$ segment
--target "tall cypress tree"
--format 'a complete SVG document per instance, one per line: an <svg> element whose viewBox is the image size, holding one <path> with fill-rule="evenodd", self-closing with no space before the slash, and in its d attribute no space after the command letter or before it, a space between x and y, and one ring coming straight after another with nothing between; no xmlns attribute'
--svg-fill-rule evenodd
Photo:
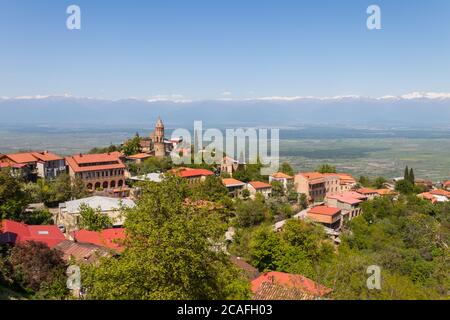
<svg viewBox="0 0 450 320"><path fill-rule="evenodd" d="M413 184L415 183L415 178L413 170L413 168L410 169L409 177L409 181Z"/></svg>
<svg viewBox="0 0 450 320"><path fill-rule="evenodd" d="M409 173L409 169L408 166L406 166L404 174L404 180L409 181L410 181Z"/></svg>

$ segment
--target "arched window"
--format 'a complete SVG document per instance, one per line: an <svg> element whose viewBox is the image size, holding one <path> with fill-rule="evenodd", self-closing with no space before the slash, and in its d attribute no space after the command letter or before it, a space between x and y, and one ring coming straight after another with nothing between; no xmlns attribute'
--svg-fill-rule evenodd
<svg viewBox="0 0 450 320"><path fill-rule="evenodd" d="M107 189L108 187L108 182L106 181L104 182L103 183L103 189Z"/></svg>
<svg viewBox="0 0 450 320"><path fill-rule="evenodd" d="M116 183L114 180L110 182L110 188L115 188L116 187Z"/></svg>
<svg viewBox="0 0 450 320"><path fill-rule="evenodd" d="M93 184L92 183L88 183L87 185L87 189L91 191L93 190Z"/></svg>
<svg viewBox="0 0 450 320"><path fill-rule="evenodd" d="M123 180L119 180L118 182L118 186L121 187L123 186Z"/></svg>
<svg viewBox="0 0 450 320"><path fill-rule="evenodd" d="M100 182L96 182L95 185L95 189L99 189L101 186Z"/></svg>

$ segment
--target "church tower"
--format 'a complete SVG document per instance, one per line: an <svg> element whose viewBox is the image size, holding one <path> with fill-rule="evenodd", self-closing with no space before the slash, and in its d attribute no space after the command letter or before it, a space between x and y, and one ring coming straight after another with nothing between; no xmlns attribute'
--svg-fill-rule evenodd
<svg viewBox="0 0 450 320"><path fill-rule="evenodd" d="M154 135L154 146L155 156L158 157L162 157L166 156L166 153L164 141L164 125L161 119L162 118L158 118L155 128Z"/></svg>

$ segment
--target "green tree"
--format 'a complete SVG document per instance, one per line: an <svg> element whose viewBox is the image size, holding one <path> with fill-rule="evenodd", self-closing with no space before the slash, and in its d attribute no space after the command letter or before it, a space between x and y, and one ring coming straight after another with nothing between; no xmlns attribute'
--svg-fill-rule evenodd
<svg viewBox="0 0 450 320"><path fill-rule="evenodd" d="M409 173L409 177L408 177L410 182L413 184L415 184L415 177L414 173L413 168L411 168Z"/></svg>
<svg viewBox="0 0 450 320"><path fill-rule="evenodd" d="M284 173L290 176L294 176L294 171L290 164L287 162L283 162L280 167L280 172Z"/></svg>
<svg viewBox="0 0 450 320"><path fill-rule="evenodd" d="M189 195L187 182L177 177L170 177L159 183L148 183L143 186L142 195L135 208L127 210L125 226L127 231L126 250L117 258L104 259L98 266L84 268L84 285L90 299L142 299L149 300L172 299L244 299L249 297L249 288L239 271L234 268L226 254L220 248L226 226L222 224L219 217L193 206L186 205L185 200Z"/></svg>
<svg viewBox="0 0 450 320"><path fill-rule="evenodd" d="M404 176L404 180L409 181L410 181L410 175L409 177L410 172L408 166L405 167Z"/></svg>
<svg viewBox="0 0 450 320"><path fill-rule="evenodd" d="M415 189L414 190L414 185L408 180L404 179L406 180L401 180L396 182L395 189L397 191L405 195L413 193Z"/></svg>
<svg viewBox="0 0 450 320"><path fill-rule="evenodd" d="M125 156L129 156L140 153L142 151L141 144L140 146L141 140L142 140L138 134L130 140L127 141L122 148L122 151Z"/></svg>
<svg viewBox="0 0 450 320"><path fill-rule="evenodd" d="M106 215L102 213L100 208L92 208L85 204L81 204L79 209L80 217L80 221L79 226L81 229L85 229L91 231L100 231L107 228L112 227L113 223L112 219Z"/></svg>
<svg viewBox="0 0 450 320"><path fill-rule="evenodd" d="M321 164L316 170L317 172L322 173L336 173L336 167L329 164Z"/></svg>
<svg viewBox="0 0 450 320"><path fill-rule="evenodd" d="M12 176L10 170L0 170L0 220L7 219L18 220L25 207L27 203L27 199L26 194L22 191L20 181Z"/></svg>
<svg viewBox="0 0 450 320"><path fill-rule="evenodd" d="M228 191L220 178L216 176L208 176L205 181L195 184L192 188L192 199L199 199L211 201L218 201L224 198L224 197L228 197Z"/></svg>
<svg viewBox="0 0 450 320"><path fill-rule="evenodd" d="M236 203L236 222L239 227L249 227L254 226L260 223L264 220L266 213L266 208L263 202L257 199L253 200L249 200L245 201L238 200Z"/></svg>
<svg viewBox="0 0 450 320"><path fill-rule="evenodd" d="M306 194L302 193L301 193L299 197L299 204L301 209L303 210L307 208L308 206L308 200Z"/></svg>
<svg viewBox="0 0 450 320"><path fill-rule="evenodd" d="M249 190L248 189L244 189L242 192L242 196L244 200L248 200L249 199L251 195Z"/></svg>
<svg viewBox="0 0 450 320"><path fill-rule="evenodd" d="M271 185L272 187L272 196L275 197L283 197L285 194L284 186L282 182L278 181L272 181Z"/></svg>

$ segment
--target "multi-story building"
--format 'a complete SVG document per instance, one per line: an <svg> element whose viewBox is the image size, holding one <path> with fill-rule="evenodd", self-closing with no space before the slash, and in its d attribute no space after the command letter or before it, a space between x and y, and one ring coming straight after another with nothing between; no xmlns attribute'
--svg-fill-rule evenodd
<svg viewBox="0 0 450 320"><path fill-rule="evenodd" d="M308 210L307 213L308 218L327 227L331 229L338 230L342 226L341 217L341 209L333 207L323 206L317 206Z"/></svg>
<svg viewBox="0 0 450 320"><path fill-rule="evenodd" d="M297 193L301 193L306 195L309 202L318 202L323 201L326 195L326 182L325 178L322 174L315 172L306 172L295 175L294 182Z"/></svg>
<svg viewBox="0 0 450 320"><path fill-rule="evenodd" d="M120 158L121 154L118 152L111 152L113 153L97 154L84 154L74 155L65 159L67 164L69 173L72 178L79 178L84 182L88 190L92 191L100 189L109 189L120 188L125 185L125 171L126 167Z"/></svg>
<svg viewBox="0 0 450 320"><path fill-rule="evenodd" d="M28 176L29 175L31 179L33 176L38 177L45 179L53 179L62 173L66 172L65 162L63 158L53 153L46 151L41 152L31 152L12 154L0 155L0 162L9 163L13 167L21 166L26 171Z"/></svg>
<svg viewBox="0 0 450 320"><path fill-rule="evenodd" d="M230 196L235 197L240 197L246 185L245 183L236 179L230 178L225 178L221 180L229 192Z"/></svg>
<svg viewBox="0 0 450 320"><path fill-rule="evenodd" d="M204 169L197 169L181 167L180 168L176 168L169 171L169 173L174 174L174 175L185 179L191 184L205 181L208 176L213 176L214 174L212 171Z"/></svg>
<svg viewBox="0 0 450 320"><path fill-rule="evenodd" d="M274 181L281 182L285 190L289 189L287 188L294 185L294 177L291 176L281 172L277 172L269 176L269 183L271 183Z"/></svg>
<svg viewBox="0 0 450 320"><path fill-rule="evenodd" d="M350 195L343 194L341 195L335 195L327 196L325 201L327 206L333 207L341 209L341 213L344 221L350 220L360 215L361 213L361 209L360 204L364 201L359 199L355 198Z"/></svg>

